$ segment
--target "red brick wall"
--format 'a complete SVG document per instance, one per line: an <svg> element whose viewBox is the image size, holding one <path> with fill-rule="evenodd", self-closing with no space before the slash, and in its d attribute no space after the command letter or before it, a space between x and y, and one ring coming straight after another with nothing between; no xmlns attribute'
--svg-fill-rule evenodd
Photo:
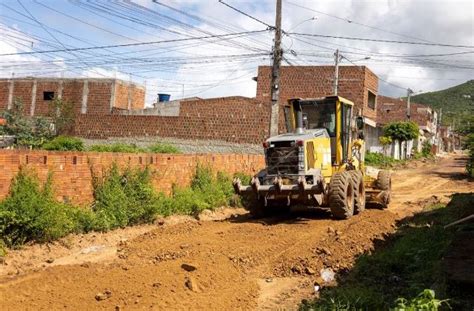
<svg viewBox="0 0 474 311"><path fill-rule="evenodd" d="M44 100L44 92L53 92L56 99L59 94L59 81L53 81L43 82L40 80L37 81L36 98L35 109L34 116L47 116L49 113L49 108L52 100ZM33 83L30 81L30 89ZM31 96L28 102L31 103ZM17 84L15 83L15 89Z"/></svg>
<svg viewBox="0 0 474 311"><path fill-rule="evenodd" d="M113 107L123 109L128 109L129 92L131 97L131 110L145 109L145 89L134 84L130 85L127 83L117 80L115 88L115 103Z"/></svg>
<svg viewBox="0 0 474 311"><path fill-rule="evenodd" d="M327 96L333 94L334 66L281 66L280 97L280 103L286 103L288 99L298 97L303 98L307 98ZM376 109L368 108L367 104L368 90L371 90L377 96L378 82L377 77L367 67L344 66L339 66L339 75L338 94L354 102L356 109L362 109L364 115L374 120L376 117ZM260 66L258 70L258 78L256 99L267 102L271 100L270 95L271 67L267 66Z"/></svg>
<svg viewBox="0 0 474 311"><path fill-rule="evenodd" d="M103 81L97 80L89 80L88 85L89 91L87 101L87 114L98 114L102 115L106 114L110 114L111 109L110 105L112 82L108 80Z"/></svg>
<svg viewBox="0 0 474 311"><path fill-rule="evenodd" d="M75 114L79 114L81 110L82 100L83 89L84 83L82 80L65 80L63 83L63 93L62 98L66 101L74 104L74 108Z"/></svg>
<svg viewBox="0 0 474 311"><path fill-rule="evenodd" d="M173 184L184 187L189 185L197 164L209 164L216 171L221 171L231 174L238 172L243 172L249 174L256 174L264 165L263 156L255 155L213 154L198 155L135 154L105 153L88 153L0 150L0 198L5 198L8 194L12 178L18 173L20 166L24 165L35 170L41 180L45 181L49 171L53 173L53 183L56 199L61 201L67 200L79 205L91 203L93 198L92 176L99 175L110 167L114 162L122 166L142 167L148 164L153 173L153 182L155 189L169 194Z"/></svg>
<svg viewBox="0 0 474 311"><path fill-rule="evenodd" d="M31 81L23 81L19 82L15 81L14 86L13 97L13 101L15 101L15 99L21 100L23 104L24 112L27 115L31 114L30 113L30 109L32 96L32 90L33 82ZM7 91L8 92L8 88Z"/></svg>
<svg viewBox="0 0 474 311"><path fill-rule="evenodd" d="M176 117L168 116L105 115L80 115L76 118L75 135L90 138L127 137L148 136L174 137L188 139L201 139L220 140L239 143L254 143L259 144L268 136L269 112L269 105L251 98L237 97L228 97L203 100L186 101L181 103L180 115Z"/></svg>

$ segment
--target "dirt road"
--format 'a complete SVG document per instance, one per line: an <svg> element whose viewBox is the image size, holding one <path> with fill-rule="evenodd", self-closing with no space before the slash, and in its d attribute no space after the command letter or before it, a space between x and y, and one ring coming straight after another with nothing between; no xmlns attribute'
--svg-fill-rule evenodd
<svg viewBox="0 0 474 311"><path fill-rule="evenodd" d="M245 309L295 309L302 298L311 298L313 294L313 282L318 279L321 268L330 268L336 271L350 268L356 255L371 249L375 239L383 239L384 235L395 230L395 221L419 210L428 203L447 200L451 193L473 191L474 185L461 178L465 159L458 155L444 158L435 163L423 163L395 172L393 176L393 202L388 210L369 210L344 222L331 220L325 212L294 212L290 215L280 216L259 220L250 219L243 213L222 221L208 221L186 220L177 223L143 227L134 233L119 231L124 238L117 239L117 231L102 236L103 246L94 248L89 244L97 235L80 236L82 251L77 254L77 237L73 237L65 246L54 245L50 248L36 246L13 252L7 259L8 266L0 267L0 298L3 310L52 310L61 309L84 310L185 309L218 310ZM15 267L17 272L12 274L11 267Z"/></svg>

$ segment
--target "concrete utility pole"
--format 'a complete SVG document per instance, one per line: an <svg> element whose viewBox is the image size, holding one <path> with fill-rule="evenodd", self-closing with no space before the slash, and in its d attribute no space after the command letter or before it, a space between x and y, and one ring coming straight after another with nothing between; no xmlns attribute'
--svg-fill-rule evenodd
<svg viewBox="0 0 474 311"><path fill-rule="evenodd" d="M339 63L342 57L340 56L339 52L338 48L334 54L335 66L334 78L333 85L334 95L337 96L338 94L338 79Z"/></svg>
<svg viewBox="0 0 474 311"><path fill-rule="evenodd" d="M406 112L407 120L410 121L411 115L411 105L410 100L411 94L415 93L409 88L407 90L407 110Z"/></svg>
<svg viewBox="0 0 474 311"><path fill-rule="evenodd" d="M270 128L270 136L278 135L279 113L279 100L280 78L280 68L282 56L281 41L281 36L282 32L281 27L281 19L282 1L278 0L276 2L276 10L275 33L273 55L272 73L271 80L271 105Z"/></svg>

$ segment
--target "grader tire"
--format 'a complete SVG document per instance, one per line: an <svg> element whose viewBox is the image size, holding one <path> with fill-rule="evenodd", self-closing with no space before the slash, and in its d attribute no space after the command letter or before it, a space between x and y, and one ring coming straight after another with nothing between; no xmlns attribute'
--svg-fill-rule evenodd
<svg viewBox="0 0 474 311"><path fill-rule="evenodd" d="M391 179L390 172L386 170L380 170L378 173L376 183L377 188L381 190L391 190Z"/></svg>
<svg viewBox="0 0 474 311"><path fill-rule="evenodd" d="M366 203L365 184L364 186L363 174L359 171L354 171L356 170L352 171L349 171L350 174L352 178L353 187L354 191L354 214L357 214L365 210Z"/></svg>
<svg viewBox="0 0 474 311"><path fill-rule="evenodd" d="M376 187L381 190L385 191L385 194L383 198L384 203L383 208L387 208L389 203L390 203L391 197L391 175L389 171L385 170L380 170L378 173L376 183Z"/></svg>
<svg viewBox="0 0 474 311"><path fill-rule="evenodd" d="M335 219L346 219L351 217L354 213L354 189L351 176L348 172L342 172L340 173L335 173L332 178L329 187L329 206L332 214Z"/></svg>

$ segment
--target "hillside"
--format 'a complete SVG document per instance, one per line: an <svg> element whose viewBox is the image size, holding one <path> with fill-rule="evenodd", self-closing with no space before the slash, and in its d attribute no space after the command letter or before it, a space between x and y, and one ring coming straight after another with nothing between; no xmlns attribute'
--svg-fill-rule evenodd
<svg viewBox="0 0 474 311"><path fill-rule="evenodd" d="M443 110L442 124L452 124L453 119L455 119L456 124L460 124L464 123L466 119L474 114L474 80L471 80L464 83L444 90L419 94L412 97L413 102L429 105L438 111L441 107Z"/></svg>

